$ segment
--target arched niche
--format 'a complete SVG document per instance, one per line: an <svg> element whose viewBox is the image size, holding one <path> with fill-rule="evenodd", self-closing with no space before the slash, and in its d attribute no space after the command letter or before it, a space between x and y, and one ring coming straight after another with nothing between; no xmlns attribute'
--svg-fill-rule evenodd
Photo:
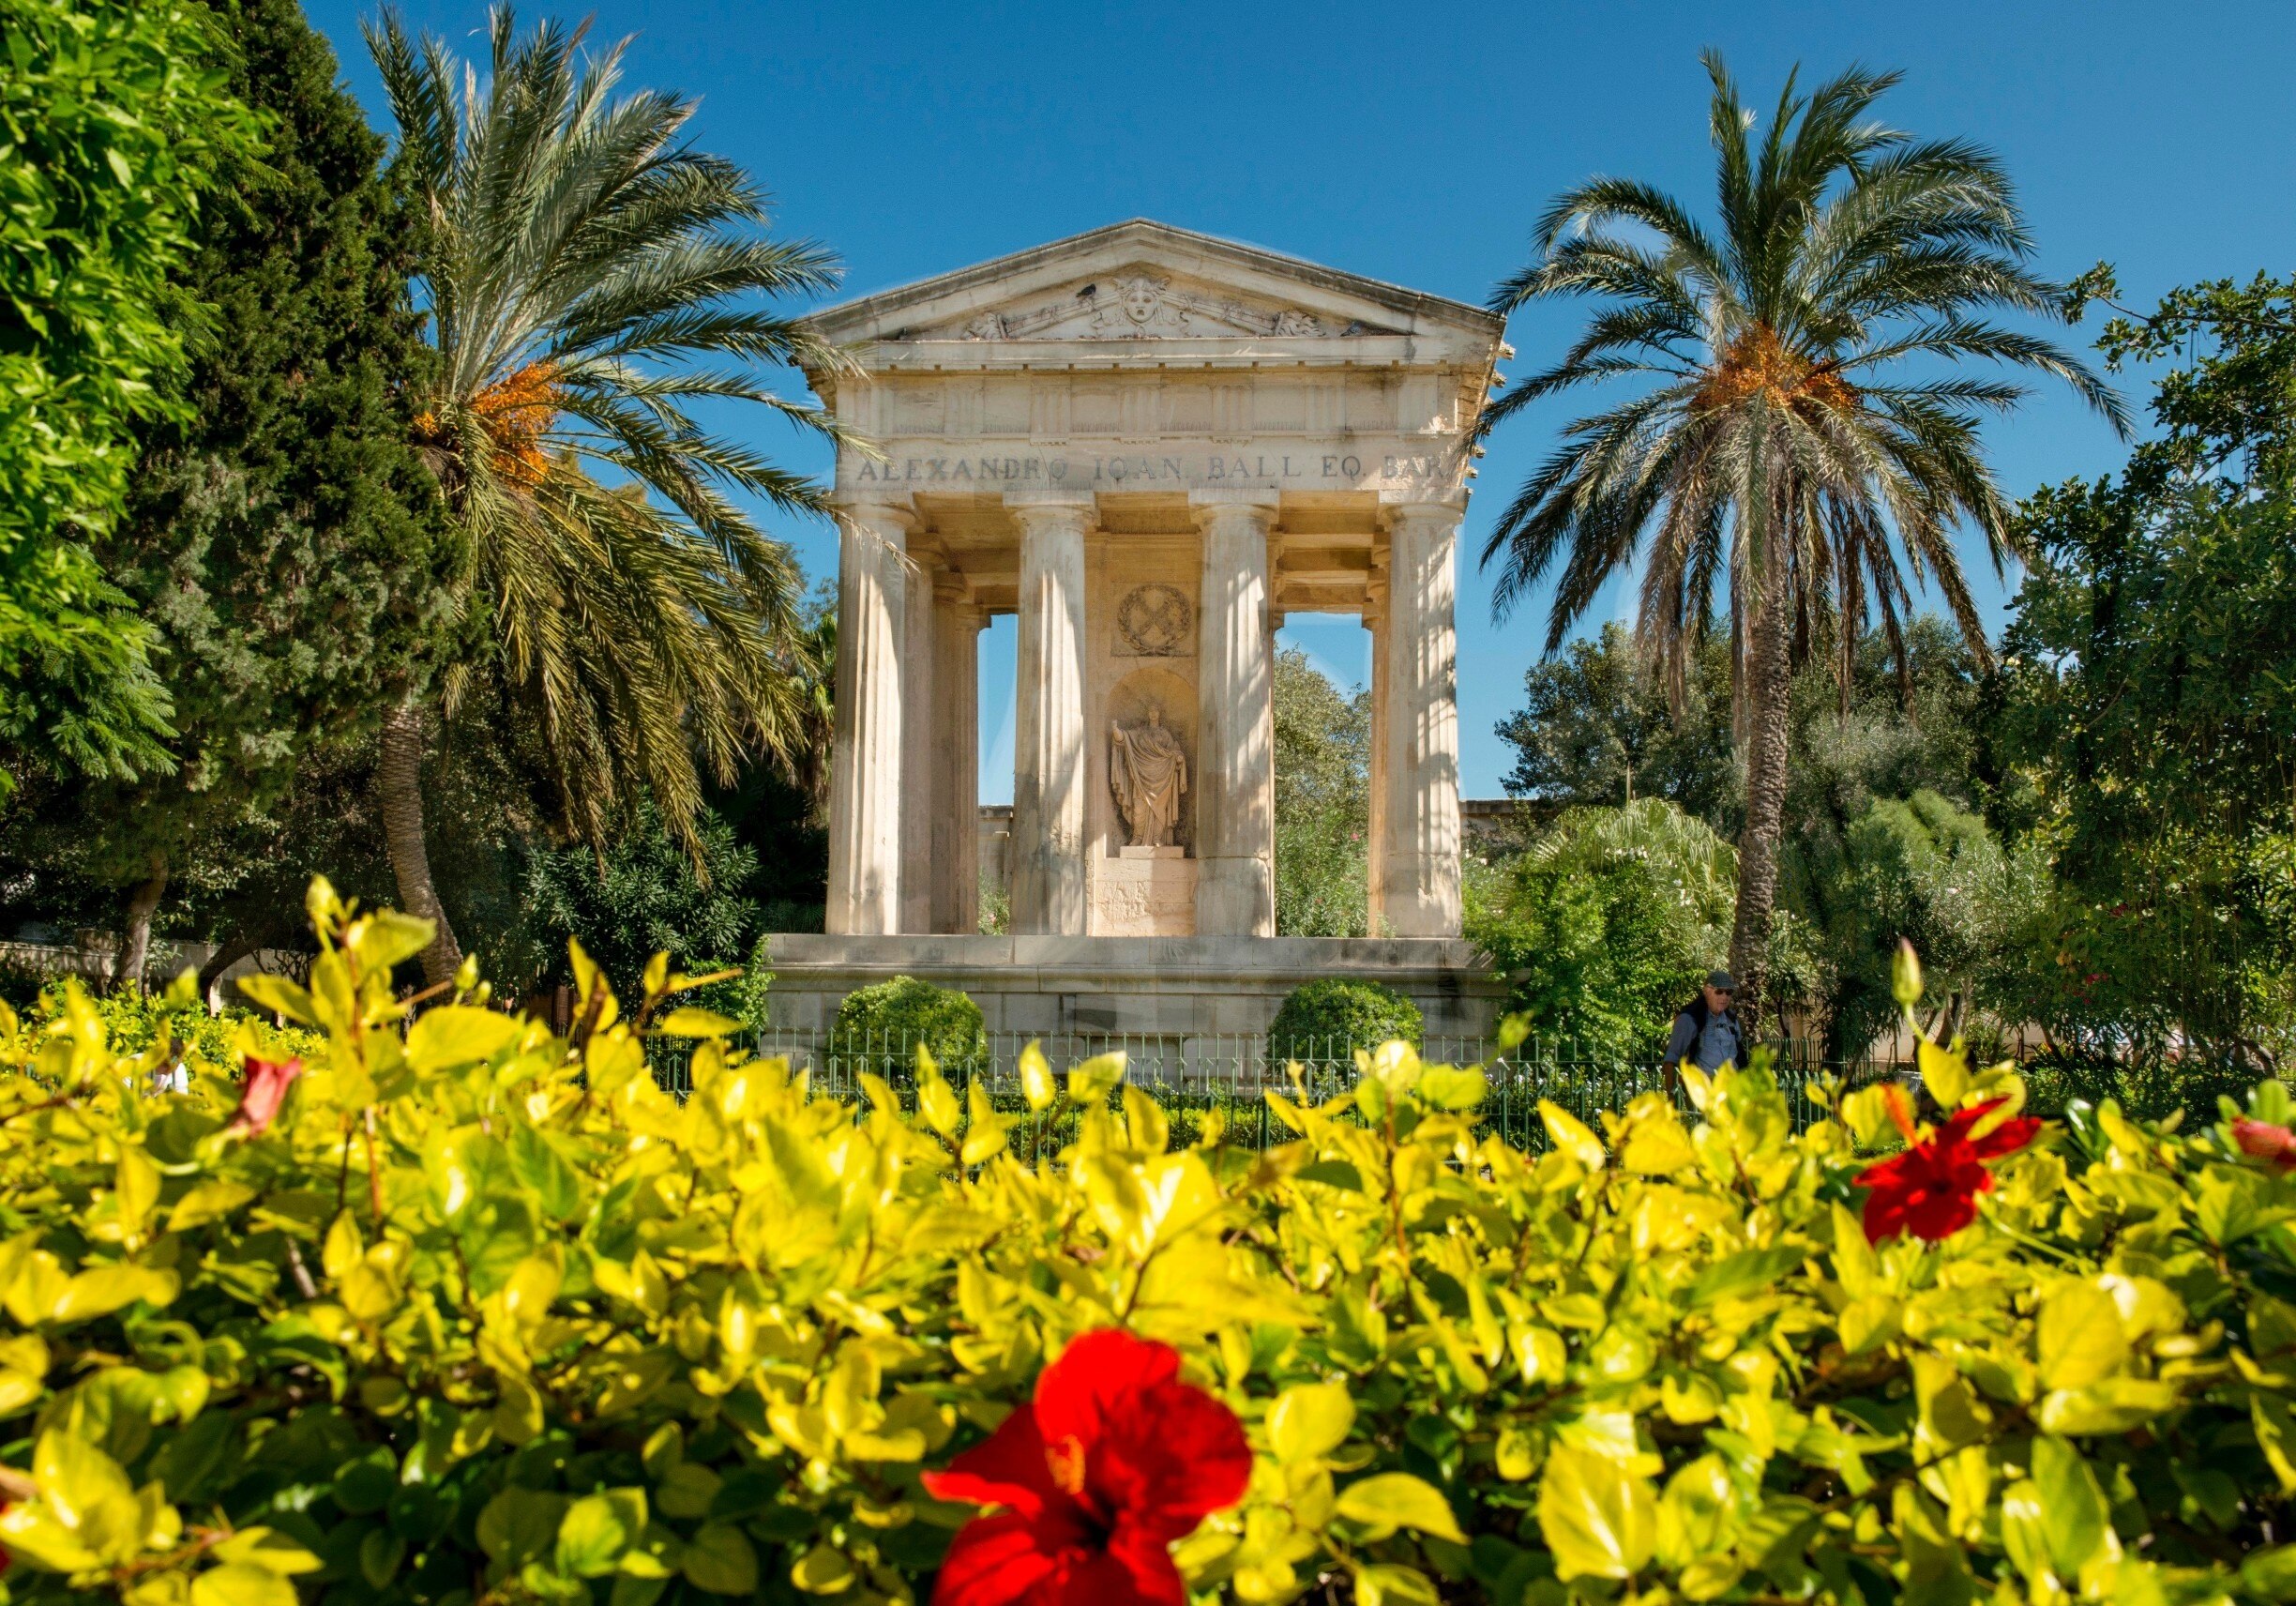
<svg viewBox="0 0 2296 1606"><path fill-rule="evenodd" d="M1110 742L1109 723L1129 727L1146 721L1151 706L1160 711L1163 725L1177 736L1187 760L1188 788L1181 802L1175 839L1192 859L1195 856L1195 825L1199 770L1196 689L1186 678L1167 668L1150 664L1132 671L1113 686L1107 699L1108 722L1095 734L1102 751L1102 775L1112 775L1108 751ZM1112 827L1106 836L1108 856L1119 855L1125 834L1110 779L1105 802Z"/></svg>

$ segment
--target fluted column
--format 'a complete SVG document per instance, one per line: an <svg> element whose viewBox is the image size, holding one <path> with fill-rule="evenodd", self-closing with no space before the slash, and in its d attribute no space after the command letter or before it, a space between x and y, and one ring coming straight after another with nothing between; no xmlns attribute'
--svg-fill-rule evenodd
<svg viewBox="0 0 2296 1606"><path fill-rule="evenodd" d="M1388 508L1388 592L1378 674L1384 694L1374 735L1381 761L1380 878L1375 904L1386 929L1398 936L1446 937L1460 932L1458 743L1456 702L1455 551L1460 510L1445 503L1398 504Z"/></svg>
<svg viewBox="0 0 2296 1606"><path fill-rule="evenodd" d="M1363 621L1371 635L1370 696L1367 844L1367 935L1378 936L1385 933L1383 908L1386 757L1386 674L1388 553L1376 550L1367 585Z"/></svg>
<svg viewBox="0 0 2296 1606"><path fill-rule="evenodd" d="M979 928L977 638L987 620L984 611L971 602L964 576L944 568L937 575L934 595L934 659L935 735L932 788L930 932L971 934Z"/></svg>
<svg viewBox="0 0 2296 1606"><path fill-rule="evenodd" d="M903 786L903 664L907 633L905 543L914 519L907 508L886 504L854 503L840 509L838 617L826 930L835 934L876 934L899 931L900 821Z"/></svg>
<svg viewBox="0 0 2296 1606"><path fill-rule="evenodd" d="M935 768L941 735L936 682L937 669L935 584L940 571L931 553L915 550L913 544L904 576L904 612L899 931L915 934L932 931Z"/></svg>
<svg viewBox="0 0 2296 1606"><path fill-rule="evenodd" d="M1197 492L1190 499L1202 539L1199 664L1199 735L1196 772L1197 933L1274 935L1274 754L1268 539L1278 499L1271 492Z"/></svg>
<svg viewBox="0 0 2296 1606"><path fill-rule="evenodd" d="M1087 930L1087 885L1084 851L1086 767L1083 727L1084 538L1095 510L1091 498L1008 498L1006 503L1021 528L1018 647L1011 928L1016 934L1084 934Z"/></svg>

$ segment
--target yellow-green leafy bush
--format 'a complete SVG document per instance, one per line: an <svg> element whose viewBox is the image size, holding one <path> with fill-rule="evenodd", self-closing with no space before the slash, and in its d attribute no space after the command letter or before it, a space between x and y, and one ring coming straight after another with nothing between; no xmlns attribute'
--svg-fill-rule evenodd
<svg viewBox="0 0 2296 1606"><path fill-rule="evenodd" d="M1595 1131L1551 1109L1551 1144L1535 1156L1472 1132L1481 1077L1389 1046L1347 1098L1318 1107L1273 1095L1294 1142L1271 1150L1170 1145L1165 1117L1110 1061L1024 1071L1032 1107L1082 1106L1075 1142L1030 1165L1006 1147L1014 1118L924 1068L910 1110L881 1083L865 1110L815 1097L778 1062L746 1060L657 963L627 1012L582 960L572 1038L489 1008L473 985L409 1021L385 978L428 938L420 921L351 916L320 886L310 989L265 981L259 998L326 1038L267 1127L226 1085L153 1097L146 1064L116 1056L84 1000L38 1029L0 1018L0 1479L9 1599L279 1606L300 1599L448 1603L921 1598L966 1508L931 1500L919 1481L994 1427L1078 1334L1122 1326L1178 1347L1186 1373L1242 1418L1255 1458L1246 1495L1175 1547L1193 1589L1246 1603L1623 1600L2278 1600L2296 1595L2284 1533L2296 1479L2296 1308L2289 1306L2296 1187L2242 1153L2228 1126L2142 1129L2105 1107L2001 1160L1975 1224L1944 1241L1867 1240L1854 1175L1898 1143L1885 1091L1859 1092L1801 1133L1764 1070L1690 1077L1691 1113L1647 1095ZM2015 1074L1927 1051L1928 1091L1981 1139L2021 1096ZM692 1098L677 1103L646 1072L645 1037L694 1038ZM2288 1096L2274 1083L2253 1096L2251 1147L2287 1122Z"/></svg>

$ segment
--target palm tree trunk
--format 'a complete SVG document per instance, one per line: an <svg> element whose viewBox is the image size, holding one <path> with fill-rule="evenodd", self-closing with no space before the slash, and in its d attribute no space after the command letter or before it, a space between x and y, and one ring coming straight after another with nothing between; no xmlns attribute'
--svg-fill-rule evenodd
<svg viewBox="0 0 2296 1606"><path fill-rule="evenodd" d="M426 739L425 709L412 694L395 704L383 720L377 794L402 911L434 922L436 935L421 955L426 980L432 987L450 981L460 966L462 955L435 888L428 857L420 772Z"/></svg>
<svg viewBox="0 0 2296 1606"><path fill-rule="evenodd" d="M1739 990L1737 1001L1743 1027L1749 1037L1758 1031L1766 1004L1767 949L1775 900L1778 853L1787 784L1790 709L1788 624L1784 597L1767 598L1754 609L1746 626L1751 633L1747 683L1749 739L1747 753L1746 810L1739 845L1739 883L1730 962Z"/></svg>
<svg viewBox="0 0 2296 1606"><path fill-rule="evenodd" d="M152 918L169 880L169 863L164 852L154 849L148 859L149 875L133 888L127 906L121 945L117 954L112 980L115 989L124 986L140 993L144 989L144 975L147 960Z"/></svg>

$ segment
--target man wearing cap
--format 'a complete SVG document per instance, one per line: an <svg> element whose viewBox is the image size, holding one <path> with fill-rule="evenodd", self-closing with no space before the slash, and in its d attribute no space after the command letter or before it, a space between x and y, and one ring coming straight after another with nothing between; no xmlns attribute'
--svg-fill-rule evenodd
<svg viewBox="0 0 2296 1606"><path fill-rule="evenodd" d="M1662 1068L1669 1090L1680 1085L1679 1066L1686 1059L1709 1074L1725 1063L1743 1063L1742 1043L1738 1022L1732 1008L1735 988L1734 979L1726 969L1715 969L1708 975L1699 996L1692 1000L1676 1017Z"/></svg>

